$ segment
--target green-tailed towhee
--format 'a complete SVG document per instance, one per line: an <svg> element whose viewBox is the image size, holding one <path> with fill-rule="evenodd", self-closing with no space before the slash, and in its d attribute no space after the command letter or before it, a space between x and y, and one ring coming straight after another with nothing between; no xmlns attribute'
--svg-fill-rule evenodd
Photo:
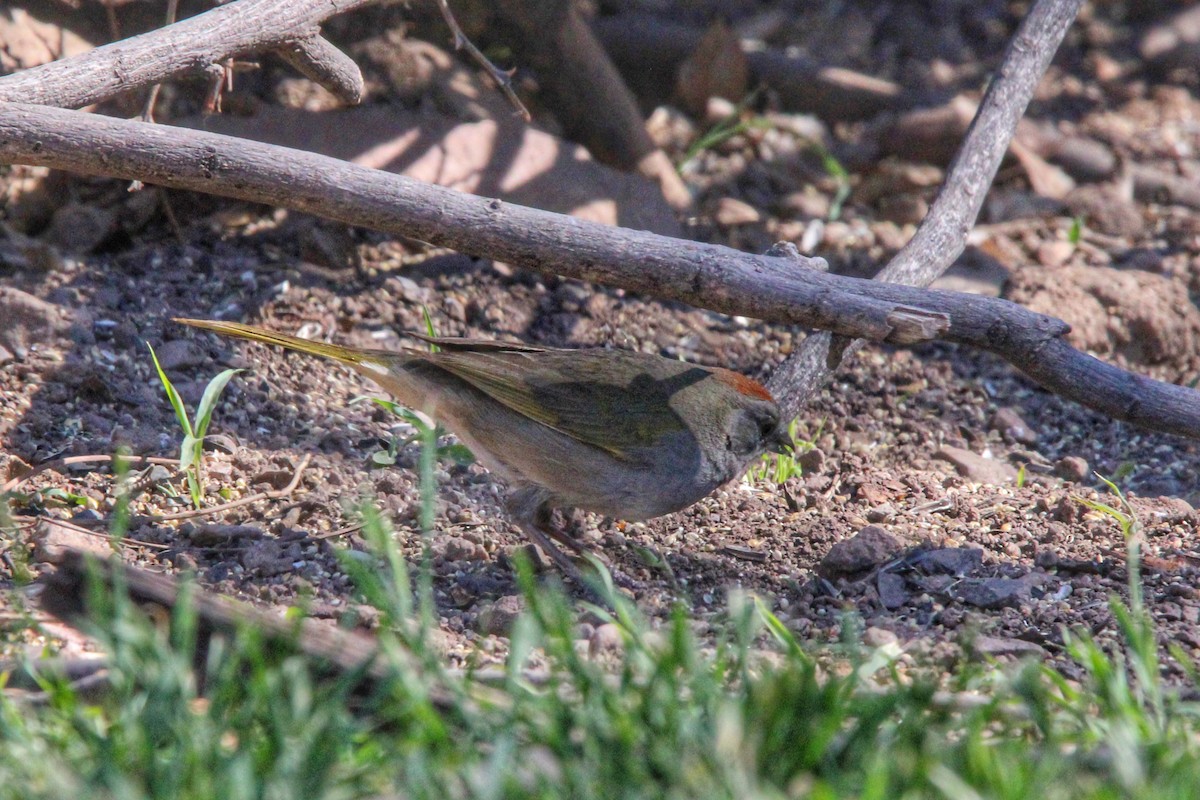
<svg viewBox="0 0 1200 800"><path fill-rule="evenodd" d="M605 349L565 350L505 342L414 336L437 345L439 351L357 349L312 341L232 322L177 319L191 326L341 361L376 382L400 402L441 422L473 451L481 463L510 483L509 509L520 528L569 574L579 575L570 560L547 539L547 534L579 550L577 542L550 527L550 510L577 508L627 520L647 519L683 509L744 472L750 461L767 451L783 452L792 445L772 395L759 383L731 370L698 366L654 355Z"/></svg>

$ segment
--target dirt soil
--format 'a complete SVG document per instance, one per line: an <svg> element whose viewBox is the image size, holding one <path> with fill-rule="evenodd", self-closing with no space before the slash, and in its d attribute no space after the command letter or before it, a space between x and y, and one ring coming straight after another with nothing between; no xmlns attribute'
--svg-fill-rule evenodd
<svg viewBox="0 0 1200 800"><path fill-rule="evenodd" d="M556 346L629 348L734 368L764 380L805 334L478 260L286 212L149 189L131 196L122 184L15 169L3 174L7 219L0 244L0 482L62 457L112 454L116 446L167 459L177 457L180 431L149 358L149 342L191 409L216 372L241 367L216 409L208 450L205 508L288 485L307 456L297 487L285 496L184 519L154 519L189 511L185 485L171 466L146 469L122 557L152 570L195 573L205 587L271 608L302 604L316 617L369 628L373 621L335 559L334 548L363 549L357 509L364 500L383 509L407 558L420 560L416 443L400 447L393 467L374 467L372 458L413 431L375 404L354 400L377 392L349 371L270 348L222 340L169 322L175 316L233 319L353 345L400 346L402 330L424 330L424 308L439 334L528 341ZM737 481L683 512L636 525L579 514L579 535L601 552L644 614L661 619L682 602L701 632L721 616L731 590L756 592L802 640L832 642L854 618L870 644L898 640L918 660L1045 658L1065 668L1063 629L1083 628L1109 644L1118 638L1108 598L1126 593L1126 544L1118 523L1080 500L1119 504L1095 476L1108 476L1123 489L1141 526L1146 600L1162 641L1200 659L1200 599L1197 595L1200 443L1131 429L1046 393L991 355L934 343L908 350L869 346L851 360L799 419L801 473L777 484L770 476ZM1006 296L1071 322L1077 344L1135 371L1193 386L1200 371L1200 228L1195 207L1134 198L1127 176L1087 183L1054 200L1034 193L1027 169L1005 165L952 284ZM837 184L802 133L820 122L775 111L776 126L748 129L708 149L683 172L699 196L689 235L758 252L776 240L807 241L839 271L860 275L884 263L910 236L943 175L937 165L881 155L879 132L888 121L829 125L827 147L849 170L851 194L839 218L828 219ZM1200 177L1200 103L1195 69L1154 72L1137 58L1139 36L1172 9L1107 3L1088 7L1029 111L1040 126L1101 141L1126 163ZM921 4L851 3L814 38L812 20L776 25L768 42L806 47L816 58L894 80L913 92L975 93L1014 28L1018 5L948 3L953 12L935 22ZM504 658L507 626L520 605L511 554L528 546L502 512L503 487L481 467L439 463L436 519L429 540L447 658L458 665ZM13 588L23 546L97 537L45 523L63 519L102 532L114 506L114 481L104 463L88 462L42 471L20 486L0 577ZM679 158L703 122L660 111L656 136ZM10 625L10 642L38 646L42 634L23 621ZM245 92L268 94L281 69L259 76ZM594 636L594 620L580 612L580 639Z"/></svg>

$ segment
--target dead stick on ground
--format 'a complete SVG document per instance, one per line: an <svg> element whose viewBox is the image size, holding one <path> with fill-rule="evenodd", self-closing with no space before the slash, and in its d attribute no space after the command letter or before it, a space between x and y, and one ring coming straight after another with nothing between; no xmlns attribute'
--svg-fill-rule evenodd
<svg viewBox="0 0 1200 800"><path fill-rule="evenodd" d="M310 462L311 454L304 454L289 484L282 489L259 493L207 508L190 510L171 514L146 516L145 519L156 522L185 520L203 516L210 516L264 500L271 500L286 497L293 493L297 487L304 471Z"/></svg>
<svg viewBox="0 0 1200 800"><path fill-rule="evenodd" d="M114 575L119 571L130 598L139 604L153 603L171 610L177 604L180 592L179 580L171 576L125 565L117 558L101 559L80 550L66 548L55 557L55 572L41 578L46 587L40 596L43 609L69 624L78 626L87 613L87 582L91 572L105 585L114 586ZM295 636L295 622L196 587L193 592L194 604L200 624L200 634L205 639L215 633L234 633L240 625L248 624L269 636L287 638ZM331 661L344 670L357 669L374 659L376 642L369 637L306 620L300 623L300 647L305 653Z"/></svg>
<svg viewBox="0 0 1200 800"><path fill-rule="evenodd" d="M193 663L203 679L209 642L214 635L234 636L240 628L252 628L267 641L294 648L336 674L355 674L361 677L360 694L371 696L379 681L391 679L399 668L409 672L421 668L421 660L415 657L398 664L395 659L380 658L380 640L373 635L332 627L307 618L296 621L193 586L190 599L196 615L196 649ZM117 558L99 558L80 550L68 548L56 555L54 572L42 577L41 608L67 624L87 630L89 618L89 580L95 579L110 589L120 586L138 606L154 605L172 612L179 603L181 582L172 576L125 565ZM505 694L478 685L472 688L472 696L493 703L507 703ZM463 698L444 696L434 680L429 680L432 699L438 705L462 703ZM462 679L466 673L438 666L433 667L445 678ZM87 676L98 671L90 666L83 670Z"/></svg>
<svg viewBox="0 0 1200 800"><path fill-rule="evenodd" d="M34 477L46 471L56 469L60 467L86 463L107 463L117 459L131 463L143 463L177 467L179 463L178 459L125 455L81 455L52 460L38 465L28 472L10 480L0 487L0 495L14 490Z"/></svg>

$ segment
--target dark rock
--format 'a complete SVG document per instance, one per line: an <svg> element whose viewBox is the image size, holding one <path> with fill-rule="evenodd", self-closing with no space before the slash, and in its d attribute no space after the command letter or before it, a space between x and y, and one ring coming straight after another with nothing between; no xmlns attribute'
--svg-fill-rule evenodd
<svg viewBox="0 0 1200 800"><path fill-rule="evenodd" d="M896 554L902 547L901 543L884 529L874 525L869 525L860 530L854 537L834 544L818 566L817 572L827 578L833 578L852 575L870 570L885 562Z"/></svg>
<svg viewBox="0 0 1200 800"><path fill-rule="evenodd" d="M939 573L960 577L970 574L981 566L983 557L983 550L979 548L941 548L923 553L914 559L914 564L932 573Z"/></svg>
<svg viewBox="0 0 1200 800"><path fill-rule="evenodd" d="M900 575L890 572L883 572L877 576L876 586L882 605L889 610L895 610L903 606L909 597L905 579Z"/></svg>
<svg viewBox="0 0 1200 800"><path fill-rule="evenodd" d="M287 547L272 538L253 542L241 554L241 561L246 571L255 572L265 577L270 577L283 574L293 570L293 562L299 558L299 548L293 545Z"/></svg>
<svg viewBox="0 0 1200 800"><path fill-rule="evenodd" d="M261 528L251 525L211 524L201 524L190 529L185 533L193 545L201 547L210 547L240 540L251 540L263 538L265 534ZM181 533L185 532L181 527Z"/></svg>
<svg viewBox="0 0 1200 800"><path fill-rule="evenodd" d="M524 609L524 599L518 595L508 595L498 599L484 608L477 616L475 626L478 633L485 635L508 636L513 625Z"/></svg>
<svg viewBox="0 0 1200 800"><path fill-rule="evenodd" d="M1023 598L1028 596L1030 586L1025 580L1009 578L986 578L988 579L963 581L955 588L954 593L957 598L966 604L985 609L993 609L1015 605Z"/></svg>
<svg viewBox="0 0 1200 800"><path fill-rule="evenodd" d="M911 578L912 583L922 591L934 595L940 595L944 594L955 584L957 580L954 576L943 574L936 574L932 575L918 575Z"/></svg>
<svg viewBox="0 0 1200 800"><path fill-rule="evenodd" d="M1039 549L1034 558L1034 564L1039 568L1048 571L1057 568L1059 561L1059 556L1056 551L1049 549Z"/></svg>
<svg viewBox="0 0 1200 800"><path fill-rule="evenodd" d="M116 215L109 209L92 204L68 203L59 208L54 215L45 238L66 252L81 253L90 252L103 242L115 229Z"/></svg>
<svg viewBox="0 0 1200 800"><path fill-rule="evenodd" d="M190 340L182 339L178 339L165 342L155 348L155 353L161 367L165 370L171 370L199 366L206 362L207 357L195 343Z"/></svg>
<svg viewBox="0 0 1200 800"><path fill-rule="evenodd" d="M1089 474L1089 464L1084 458L1076 456L1066 456L1058 461L1055 465L1054 470L1055 475L1066 480L1078 483L1086 480Z"/></svg>

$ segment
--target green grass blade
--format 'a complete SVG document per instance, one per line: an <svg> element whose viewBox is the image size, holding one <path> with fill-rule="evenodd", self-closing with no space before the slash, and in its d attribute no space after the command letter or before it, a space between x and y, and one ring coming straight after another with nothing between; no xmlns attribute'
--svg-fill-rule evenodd
<svg viewBox="0 0 1200 800"><path fill-rule="evenodd" d="M153 347L147 343L159 378L164 388L181 427L188 436L194 435L192 426L187 416L186 409L181 398L162 368L157 358Z"/></svg>
<svg viewBox="0 0 1200 800"><path fill-rule="evenodd" d="M239 369L227 369L216 376L207 385L196 412L196 416L194 429L196 438L203 439L209 426L214 409L221 394L233 376L245 370Z"/></svg>
<svg viewBox="0 0 1200 800"><path fill-rule="evenodd" d="M437 338L438 334L434 325L430 314L426 305L422 304L421 306L423 322L425 327L426 335L433 338ZM428 343L430 352L440 352L440 347L432 343Z"/></svg>
<svg viewBox="0 0 1200 800"><path fill-rule="evenodd" d="M181 471L186 471L198 462L201 457L202 440L190 434L185 434L180 446L179 466Z"/></svg>

